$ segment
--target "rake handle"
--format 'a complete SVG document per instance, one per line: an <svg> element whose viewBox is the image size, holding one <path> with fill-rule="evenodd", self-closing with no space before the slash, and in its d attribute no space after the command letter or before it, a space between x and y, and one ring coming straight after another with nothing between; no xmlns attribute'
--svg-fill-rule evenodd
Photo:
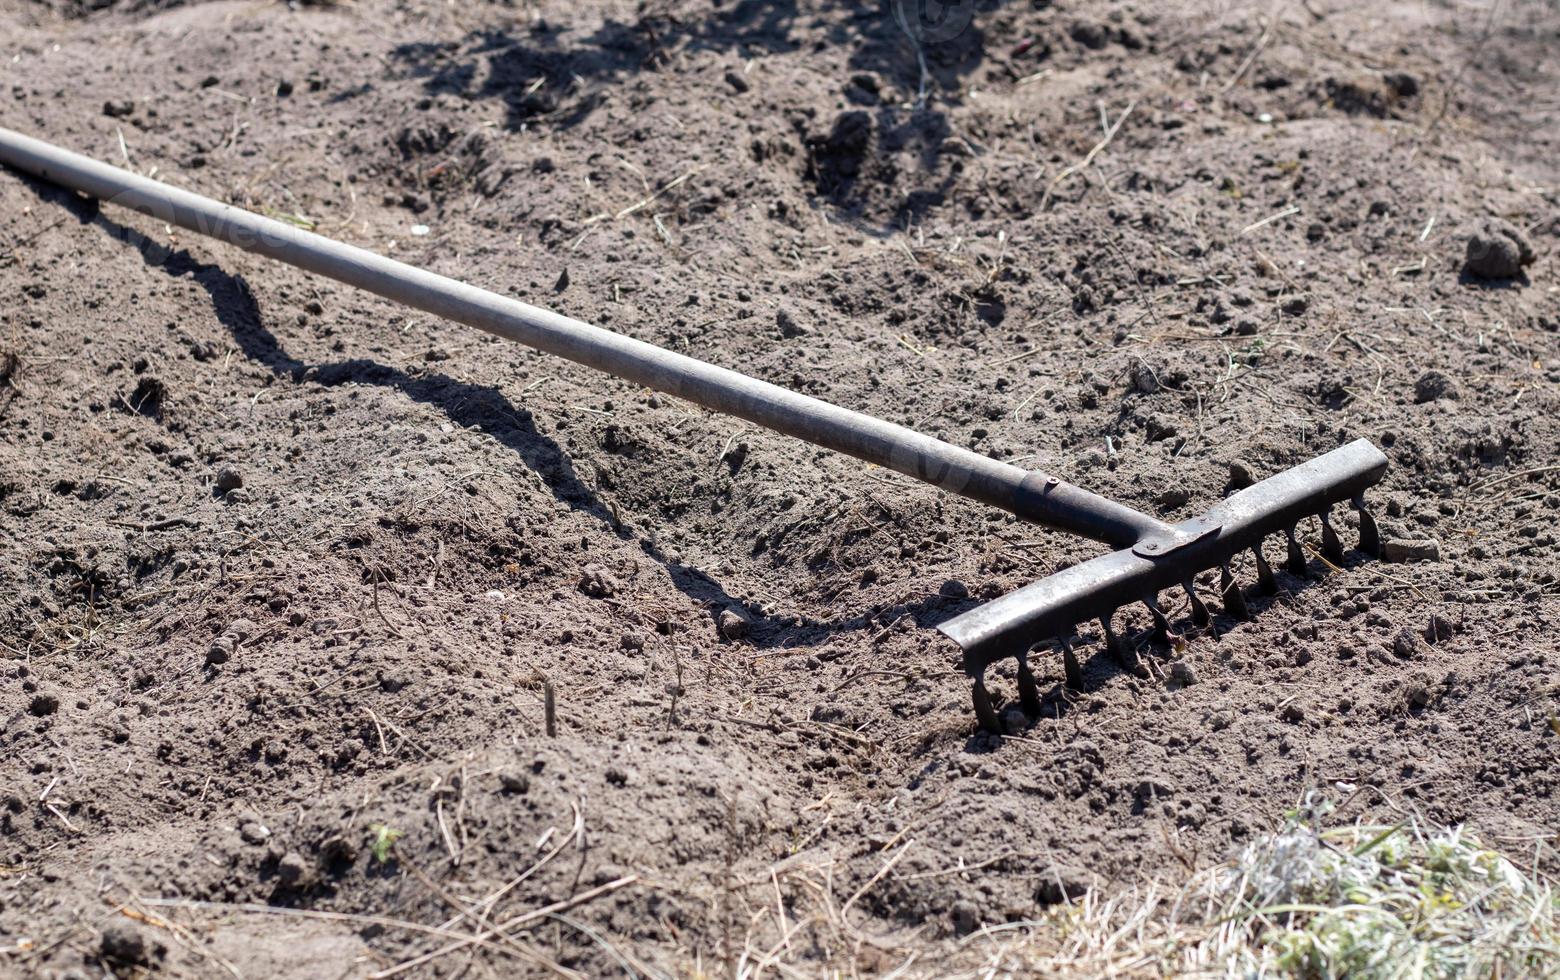
<svg viewBox="0 0 1560 980"><path fill-rule="evenodd" d="M1028 471L896 425L378 255L85 157L0 127L0 162L49 182L408 305L568 359L615 376L884 467L1038 522L1121 547L1166 529L1162 522L1036 471Z"/></svg>

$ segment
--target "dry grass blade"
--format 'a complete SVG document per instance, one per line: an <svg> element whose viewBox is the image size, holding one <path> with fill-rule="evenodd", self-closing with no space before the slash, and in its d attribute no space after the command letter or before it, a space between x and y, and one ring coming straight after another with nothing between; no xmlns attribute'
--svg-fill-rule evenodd
<svg viewBox="0 0 1560 980"><path fill-rule="evenodd" d="M1066 168L1050 181L1042 198L1039 210L1044 211L1048 206L1057 187L1066 179L1088 168L1099 154L1109 146L1137 104L1135 100L1128 105L1103 137L1086 155L1080 162Z"/></svg>
<svg viewBox="0 0 1560 980"><path fill-rule="evenodd" d="M638 875L628 875L542 908L515 915L474 935L463 936L444 946L370 975L371 980L379 980L400 974L438 958L472 945L492 945L489 941L495 936L515 930L557 913L562 912L638 881Z"/></svg>

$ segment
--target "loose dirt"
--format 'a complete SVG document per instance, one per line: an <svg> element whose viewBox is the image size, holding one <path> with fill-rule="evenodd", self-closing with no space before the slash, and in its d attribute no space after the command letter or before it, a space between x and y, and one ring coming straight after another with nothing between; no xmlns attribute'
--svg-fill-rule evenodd
<svg viewBox="0 0 1560 980"><path fill-rule="evenodd" d="M12 975L340 976L546 973L707 975L754 968L936 976L990 965L1023 972L1000 933L1084 892L1184 880L1316 789L1336 796L1346 817L1464 822L1517 856L1554 833L1560 626L1560 243L1556 36L1545 4L1205 6L983 1L964 30L917 46L879 4L713 3L30 3L2 0L0 124L453 276L1053 473L1154 513L1190 517L1238 486L1364 435L1392 459L1372 504L1411 562L1324 568L1173 650L1141 644L1142 676L1127 675L1084 635L1086 693L1065 693L1059 657L1037 657L1048 709L1004 738L976 733L957 656L932 625L1101 549L897 477L32 181L0 172L0 972Z"/></svg>

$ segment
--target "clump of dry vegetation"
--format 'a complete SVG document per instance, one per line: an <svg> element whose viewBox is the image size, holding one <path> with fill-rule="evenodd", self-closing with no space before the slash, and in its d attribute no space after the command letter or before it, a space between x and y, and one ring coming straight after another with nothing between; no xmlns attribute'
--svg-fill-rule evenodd
<svg viewBox="0 0 1560 980"><path fill-rule="evenodd" d="M1524 869L1462 828L1432 826L1412 816L1388 827L1358 823L1330 825L1331 801L1312 795L1274 832L1258 836L1224 863L1197 874L1175 895L1154 887L1105 899L1092 892L1045 920L989 929L968 938L990 940L993 954L985 968L1069 976L1138 976L1355 978L1560 977L1560 906L1553 887L1536 869ZM1024 937L1003 944L1000 929Z"/></svg>

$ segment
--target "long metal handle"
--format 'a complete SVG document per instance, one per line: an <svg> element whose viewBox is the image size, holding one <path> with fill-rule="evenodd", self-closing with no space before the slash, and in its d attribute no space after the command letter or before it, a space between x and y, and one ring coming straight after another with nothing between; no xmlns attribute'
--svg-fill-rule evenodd
<svg viewBox="0 0 1560 980"><path fill-rule="evenodd" d="M1167 529L1161 522L1035 471L1027 471L893 424L849 410L345 244L114 167L0 127L0 162L48 181L384 297L498 335L797 438L868 461L1035 521L1121 547Z"/></svg>

